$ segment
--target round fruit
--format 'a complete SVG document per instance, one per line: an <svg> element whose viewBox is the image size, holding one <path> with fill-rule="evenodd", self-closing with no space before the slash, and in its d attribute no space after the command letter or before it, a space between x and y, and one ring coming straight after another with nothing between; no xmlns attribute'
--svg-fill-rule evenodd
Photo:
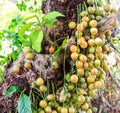
<svg viewBox="0 0 120 113"><path fill-rule="evenodd" d="M54 53L55 49L52 45L49 49L49 53L52 54Z"/></svg>
<svg viewBox="0 0 120 113"><path fill-rule="evenodd" d="M26 69L30 69L31 67L31 63L29 62L25 62L24 66Z"/></svg>
<svg viewBox="0 0 120 113"><path fill-rule="evenodd" d="M74 84L69 84L68 86L68 90L71 90L69 91L74 90L75 87Z"/></svg>
<svg viewBox="0 0 120 113"><path fill-rule="evenodd" d="M78 53L72 53L71 56L72 60L77 60L78 56Z"/></svg>
<svg viewBox="0 0 120 113"><path fill-rule="evenodd" d="M39 86L44 84L44 80L40 77L36 80L36 84Z"/></svg>
<svg viewBox="0 0 120 113"><path fill-rule="evenodd" d="M41 85L40 88L41 93L42 92L46 92L47 91L47 87L45 85Z"/></svg>
<svg viewBox="0 0 120 113"><path fill-rule="evenodd" d="M82 24L84 28L87 27L88 23L85 21L84 21L80 24Z"/></svg>
<svg viewBox="0 0 120 113"><path fill-rule="evenodd" d="M76 64L78 68L82 68L83 66L83 62L79 61L77 61Z"/></svg>
<svg viewBox="0 0 120 113"><path fill-rule="evenodd" d="M94 19L95 19L95 15L90 15L91 20Z"/></svg>
<svg viewBox="0 0 120 113"><path fill-rule="evenodd" d="M97 107L94 107L92 108L93 112L97 113L96 112L98 111Z"/></svg>
<svg viewBox="0 0 120 113"><path fill-rule="evenodd" d="M88 109L86 113L93 113L91 109Z"/></svg>
<svg viewBox="0 0 120 113"><path fill-rule="evenodd" d="M110 12L111 8L112 7L108 4L104 6L104 10L107 12Z"/></svg>
<svg viewBox="0 0 120 113"><path fill-rule="evenodd" d="M77 51L77 46L75 45L71 45L70 48L70 50L72 53L76 53Z"/></svg>
<svg viewBox="0 0 120 113"><path fill-rule="evenodd" d="M35 113L45 113L45 111L43 110L39 110L39 111Z"/></svg>
<svg viewBox="0 0 120 113"><path fill-rule="evenodd" d="M94 60L95 58L94 54L88 54L88 58L91 60Z"/></svg>
<svg viewBox="0 0 120 113"><path fill-rule="evenodd" d="M58 63L55 61L51 64L53 65L55 69L58 69L59 67Z"/></svg>
<svg viewBox="0 0 120 113"><path fill-rule="evenodd" d="M87 2L89 5L93 5L94 4L94 0L87 0Z"/></svg>
<svg viewBox="0 0 120 113"><path fill-rule="evenodd" d="M77 26L77 30L80 32L82 32L84 28L83 25L84 24L78 24Z"/></svg>
<svg viewBox="0 0 120 113"><path fill-rule="evenodd" d="M84 65L84 69L87 70L89 66L87 62L85 62Z"/></svg>
<svg viewBox="0 0 120 113"><path fill-rule="evenodd" d="M85 36L85 40L87 40L87 42L90 38L90 36Z"/></svg>
<svg viewBox="0 0 120 113"><path fill-rule="evenodd" d="M33 53L27 53L25 57L27 60L33 60L34 56Z"/></svg>
<svg viewBox="0 0 120 113"><path fill-rule="evenodd" d="M90 26L92 27L96 27L97 25L97 21L95 20L91 20L89 23Z"/></svg>
<svg viewBox="0 0 120 113"><path fill-rule="evenodd" d="M76 31L75 35L77 38L81 37L83 33L78 31Z"/></svg>
<svg viewBox="0 0 120 113"><path fill-rule="evenodd" d="M88 87L91 91L92 90L95 88L93 83L92 83L91 84L90 83Z"/></svg>
<svg viewBox="0 0 120 113"><path fill-rule="evenodd" d="M88 12L87 11L83 11L79 14L83 17L83 16L87 16L88 14Z"/></svg>
<svg viewBox="0 0 120 113"><path fill-rule="evenodd" d="M88 110L89 106L89 105L90 104L86 103L82 105L81 108L81 109L85 111Z"/></svg>
<svg viewBox="0 0 120 113"><path fill-rule="evenodd" d="M47 102L45 100L41 100L39 104L40 107L45 108L47 106Z"/></svg>
<svg viewBox="0 0 120 113"><path fill-rule="evenodd" d="M94 7L89 6L88 9L89 14L94 14L95 9L94 8Z"/></svg>
<svg viewBox="0 0 120 113"><path fill-rule="evenodd" d="M79 76L83 76L84 74L84 69L83 68L79 68L78 70L78 74Z"/></svg>
<svg viewBox="0 0 120 113"><path fill-rule="evenodd" d="M88 93L90 97L94 97L96 93L95 90L89 90L89 92Z"/></svg>
<svg viewBox="0 0 120 113"><path fill-rule="evenodd" d="M118 12L117 9L113 8L111 8L111 13L117 13Z"/></svg>
<svg viewBox="0 0 120 113"><path fill-rule="evenodd" d="M94 62L95 67L100 67L100 63L101 64L99 59L96 59Z"/></svg>
<svg viewBox="0 0 120 113"><path fill-rule="evenodd" d="M84 16L83 18L82 16L82 21L88 22L89 20L90 19L86 16Z"/></svg>
<svg viewBox="0 0 120 113"><path fill-rule="evenodd" d="M93 53L92 54L95 52L95 48L92 46L88 48L89 53Z"/></svg>
<svg viewBox="0 0 120 113"><path fill-rule="evenodd" d="M59 100L62 104L63 103L66 101L66 96L62 95L60 95Z"/></svg>
<svg viewBox="0 0 120 113"><path fill-rule="evenodd" d="M82 41L80 45L82 49L88 48L87 47L88 45L86 41Z"/></svg>
<svg viewBox="0 0 120 113"><path fill-rule="evenodd" d="M13 68L13 72L15 73L19 73L20 69L20 67L16 65L14 65Z"/></svg>
<svg viewBox="0 0 120 113"><path fill-rule="evenodd" d="M116 21L113 26L115 28L117 28L119 25L119 21Z"/></svg>
<svg viewBox="0 0 120 113"><path fill-rule="evenodd" d="M69 26L70 29L75 29L76 27L76 23L74 22L70 22L68 26Z"/></svg>
<svg viewBox="0 0 120 113"><path fill-rule="evenodd" d="M68 109L64 107L62 107L61 112L62 113L68 113Z"/></svg>
<svg viewBox="0 0 120 113"><path fill-rule="evenodd" d="M89 39L88 42L89 46L94 46L95 41L93 40L95 39Z"/></svg>
<svg viewBox="0 0 120 113"><path fill-rule="evenodd" d="M102 63L102 67L105 72L109 72L110 69L109 68L106 60L103 60Z"/></svg>
<svg viewBox="0 0 120 113"><path fill-rule="evenodd" d="M49 106L48 105L45 109L45 112L47 113L51 113L52 111L51 107Z"/></svg>
<svg viewBox="0 0 120 113"><path fill-rule="evenodd" d="M99 0L97 3L98 6L101 7L102 7L102 1Z"/></svg>
<svg viewBox="0 0 120 113"><path fill-rule="evenodd" d="M53 94L50 94L47 96L47 100L51 101L55 99L55 96Z"/></svg>
<svg viewBox="0 0 120 113"><path fill-rule="evenodd" d="M74 84L78 83L78 76L76 75L72 75L70 78L71 83L75 83Z"/></svg>
<svg viewBox="0 0 120 113"><path fill-rule="evenodd" d="M93 75L97 75L98 73L98 69L94 68L92 69L91 70L91 74Z"/></svg>
<svg viewBox="0 0 120 113"><path fill-rule="evenodd" d="M96 28L90 28L90 32L92 35L96 35L98 33L98 29Z"/></svg>
<svg viewBox="0 0 120 113"><path fill-rule="evenodd" d="M102 53L102 47L101 46L97 46L96 48L96 52L97 54Z"/></svg>
<svg viewBox="0 0 120 113"><path fill-rule="evenodd" d="M69 107L68 111L69 109L69 113L75 113L75 108L73 107Z"/></svg>
<svg viewBox="0 0 120 113"><path fill-rule="evenodd" d="M90 83L94 82L96 80L92 77L94 76L91 76L91 75L87 77L87 82Z"/></svg>
<svg viewBox="0 0 120 113"><path fill-rule="evenodd" d="M57 113L57 111L55 110L53 110L52 113Z"/></svg>
<svg viewBox="0 0 120 113"><path fill-rule="evenodd" d="M70 98L71 98L71 93L67 92L65 95L67 99Z"/></svg>
<svg viewBox="0 0 120 113"><path fill-rule="evenodd" d="M78 101L81 105L82 104L85 102L85 97L83 95L79 95L81 96L78 96Z"/></svg>
<svg viewBox="0 0 120 113"><path fill-rule="evenodd" d="M103 53L100 53L96 54L96 56L99 60L103 60L104 56L104 54Z"/></svg>
<svg viewBox="0 0 120 113"><path fill-rule="evenodd" d="M100 16L101 15L101 11L98 9L96 9L94 13L96 16Z"/></svg>
<svg viewBox="0 0 120 113"><path fill-rule="evenodd" d="M79 79L81 83L85 83L85 78L81 77L79 78L81 79Z"/></svg>
<svg viewBox="0 0 120 113"><path fill-rule="evenodd" d="M31 52L31 48L29 47L25 47L23 48L23 52L26 56L26 54Z"/></svg>
<svg viewBox="0 0 120 113"><path fill-rule="evenodd" d="M102 83L100 81L96 81L94 84L95 88L98 89L102 87Z"/></svg>
<svg viewBox="0 0 120 113"><path fill-rule="evenodd" d="M95 39L95 44L98 46L103 44L102 39L98 38Z"/></svg>
<svg viewBox="0 0 120 113"><path fill-rule="evenodd" d="M96 20L99 21L102 19L102 16L96 16Z"/></svg>
<svg viewBox="0 0 120 113"><path fill-rule="evenodd" d="M81 62L86 62L87 61L87 57L85 55L81 54L79 58Z"/></svg>
<svg viewBox="0 0 120 113"><path fill-rule="evenodd" d="M61 112L62 107L60 106L58 106L57 109L58 113L62 113Z"/></svg>
<svg viewBox="0 0 120 113"><path fill-rule="evenodd" d="M83 88L79 88L77 93L79 94L77 95L84 95L86 93L84 89Z"/></svg>

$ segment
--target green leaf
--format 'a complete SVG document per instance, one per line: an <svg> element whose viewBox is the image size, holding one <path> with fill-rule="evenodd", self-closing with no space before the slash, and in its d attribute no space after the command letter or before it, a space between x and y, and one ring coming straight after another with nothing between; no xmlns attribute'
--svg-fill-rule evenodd
<svg viewBox="0 0 120 113"><path fill-rule="evenodd" d="M31 14L31 15L28 16L28 15L25 17L24 17L22 22L35 18L37 16L35 14Z"/></svg>
<svg viewBox="0 0 120 113"><path fill-rule="evenodd" d="M32 113L31 104L30 98L25 94L22 94L20 97L20 98L18 102L18 113Z"/></svg>
<svg viewBox="0 0 120 113"><path fill-rule="evenodd" d="M2 55L0 55L0 59L1 57L2 59L6 57Z"/></svg>
<svg viewBox="0 0 120 113"><path fill-rule="evenodd" d="M54 27L53 23L57 21L57 19L55 18L60 17L64 17L64 15L56 11L54 11L49 13L45 15L44 15L42 19L43 19L43 22L47 27L54 28Z"/></svg>
<svg viewBox="0 0 120 113"><path fill-rule="evenodd" d="M41 48L42 44L41 46L43 38L43 31L42 30L38 30L38 31L32 33L30 37L30 40L32 44L33 49L37 52L38 52L38 53L42 51L42 46Z"/></svg>
<svg viewBox="0 0 120 113"><path fill-rule="evenodd" d="M70 82L70 74L67 74L65 78L67 82Z"/></svg>
<svg viewBox="0 0 120 113"><path fill-rule="evenodd" d="M57 57L61 52L64 47L67 43L67 40L65 39L60 47L55 51L54 56Z"/></svg>
<svg viewBox="0 0 120 113"><path fill-rule="evenodd" d="M34 23L35 22L31 22L25 25L19 30L18 34L21 39L25 33Z"/></svg>
<svg viewBox="0 0 120 113"><path fill-rule="evenodd" d="M21 92L20 88L16 86L11 86L6 92L6 97L11 97L14 92Z"/></svg>

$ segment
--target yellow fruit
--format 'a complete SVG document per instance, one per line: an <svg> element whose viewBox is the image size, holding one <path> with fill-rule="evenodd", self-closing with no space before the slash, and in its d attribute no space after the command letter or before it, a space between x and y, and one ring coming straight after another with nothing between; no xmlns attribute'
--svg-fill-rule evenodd
<svg viewBox="0 0 120 113"><path fill-rule="evenodd" d="M51 113L52 111L51 107L49 106L48 105L45 109L45 112L47 113Z"/></svg>
<svg viewBox="0 0 120 113"><path fill-rule="evenodd" d="M96 81L94 84L95 88L98 89L102 87L102 83L100 81Z"/></svg>
<svg viewBox="0 0 120 113"><path fill-rule="evenodd" d="M96 91L94 90L89 90L88 94L89 94L90 97L94 97L96 93Z"/></svg>
<svg viewBox="0 0 120 113"><path fill-rule="evenodd" d="M100 67L100 63L101 64L99 59L96 59L94 62L95 67Z"/></svg>
<svg viewBox="0 0 120 113"><path fill-rule="evenodd" d="M89 109L89 105L90 104L86 103L82 105L81 108L82 110L87 111Z"/></svg>
<svg viewBox="0 0 120 113"><path fill-rule="evenodd" d="M94 68L92 69L91 70L91 74L93 75L97 75L98 73L98 69Z"/></svg>
<svg viewBox="0 0 120 113"><path fill-rule="evenodd" d="M92 35L96 35L98 33L98 29L96 28L90 28L90 32Z"/></svg>
<svg viewBox="0 0 120 113"><path fill-rule="evenodd" d="M76 31L75 35L77 38L81 37L83 33L78 31Z"/></svg>
<svg viewBox="0 0 120 113"><path fill-rule="evenodd" d="M103 44L103 42L101 38L96 38L95 40L95 44L98 46Z"/></svg>
<svg viewBox="0 0 120 113"><path fill-rule="evenodd" d="M119 25L119 21L116 21L113 26L115 28L117 28Z"/></svg>
<svg viewBox="0 0 120 113"><path fill-rule="evenodd" d="M97 54L102 53L102 47L98 46L96 48L96 52Z"/></svg>
<svg viewBox="0 0 120 113"><path fill-rule="evenodd" d="M82 32L84 28L82 24L78 24L77 26L77 30L80 32Z"/></svg>
<svg viewBox="0 0 120 113"><path fill-rule="evenodd" d="M83 16L87 16L88 14L88 12L87 11L83 11L79 14L83 17Z"/></svg>
<svg viewBox="0 0 120 113"><path fill-rule="evenodd" d="M26 54L31 52L31 48L29 47L25 47L23 48L23 52L26 56Z"/></svg>
<svg viewBox="0 0 120 113"><path fill-rule="evenodd" d="M62 107L61 112L62 113L68 113L68 109L64 107Z"/></svg>
<svg viewBox="0 0 120 113"><path fill-rule="evenodd" d="M91 20L89 23L90 26L92 27L96 27L97 25L97 21L95 20Z"/></svg>
<svg viewBox="0 0 120 113"><path fill-rule="evenodd" d="M93 5L94 4L94 0L87 0L87 2L89 5Z"/></svg>
<svg viewBox="0 0 120 113"><path fill-rule="evenodd" d="M104 6L104 10L107 12L110 12L111 8L112 7L108 4Z"/></svg>
<svg viewBox="0 0 120 113"><path fill-rule="evenodd" d="M88 54L88 58L91 60L94 60L95 59L94 54Z"/></svg>
<svg viewBox="0 0 120 113"><path fill-rule="evenodd" d="M55 95L51 94L50 93L47 97L48 100L51 101L55 99Z"/></svg>
<svg viewBox="0 0 120 113"><path fill-rule="evenodd" d="M75 29L76 27L76 23L74 22L70 22L68 26L69 26L70 29Z"/></svg>
<svg viewBox="0 0 120 113"><path fill-rule="evenodd" d="M79 76L83 76L84 74L84 69L83 68L79 68L78 71Z"/></svg>
<svg viewBox="0 0 120 113"><path fill-rule="evenodd" d="M24 66L26 69L30 69L31 67L31 63L29 62L25 62Z"/></svg>
<svg viewBox="0 0 120 113"><path fill-rule="evenodd" d="M27 53L25 57L27 60L33 60L34 56L33 53Z"/></svg>
<svg viewBox="0 0 120 113"><path fill-rule="evenodd" d="M88 42L89 46L94 46L95 41L93 40L95 39L89 39Z"/></svg>
<svg viewBox="0 0 120 113"><path fill-rule="evenodd" d="M103 60L104 56L104 54L103 53L100 53L96 54L96 56L99 60Z"/></svg>
<svg viewBox="0 0 120 113"><path fill-rule="evenodd" d="M109 68L106 60L103 60L102 63L102 67L105 72L109 72L111 70Z"/></svg>
<svg viewBox="0 0 120 113"><path fill-rule="evenodd" d="M72 61L73 60L77 60L78 56L78 53L72 53L71 56Z"/></svg>
<svg viewBox="0 0 120 113"><path fill-rule="evenodd" d="M66 101L66 97L64 95L60 95L59 100L59 102L64 103Z"/></svg>
<svg viewBox="0 0 120 113"><path fill-rule="evenodd" d="M85 97L83 95L79 95L81 96L78 96L78 101L81 105L82 104L85 102Z"/></svg>
<svg viewBox="0 0 120 113"><path fill-rule="evenodd" d="M89 6L88 9L89 14L94 14L95 9L94 8L94 7Z"/></svg>
<svg viewBox="0 0 120 113"><path fill-rule="evenodd" d="M44 80L40 77L36 80L36 84L39 86L44 84Z"/></svg>
<svg viewBox="0 0 120 113"><path fill-rule="evenodd" d="M79 58L81 62L86 62L87 61L87 57L85 55L81 54Z"/></svg>
<svg viewBox="0 0 120 113"><path fill-rule="evenodd" d="M54 53L55 49L52 45L49 49L49 53L52 54Z"/></svg>
<svg viewBox="0 0 120 113"><path fill-rule="evenodd" d="M86 41L82 41L80 45L82 49L84 49L88 47L88 45Z"/></svg>
<svg viewBox="0 0 120 113"><path fill-rule="evenodd" d="M83 18L82 16L82 21L88 22L89 20L90 19L86 16L84 16Z"/></svg>
<svg viewBox="0 0 120 113"><path fill-rule="evenodd" d="M52 113L59 113L55 110L53 110Z"/></svg>
<svg viewBox="0 0 120 113"><path fill-rule="evenodd" d="M13 68L13 72L15 73L19 73L20 69L20 67L16 65L14 65Z"/></svg>
<svg viewBox="0 0 120 113"><path fill-rule="evenodd" d="M88 87L91 91L92 90L95 88L93 83L92 83L91 84L90 83Z"/></svg>
<svg viewBox="0 0 120 113"><path fill-rule="evenodd" d="M46 92L47 91L47 87L45 85L41 85L40 88L39 88L41 92Z"/></svg>
<svg viewBox="0 0 120 113"><path fill-rule="evenodd" d="M80 68L84 67L83 66L83 62L79 61L75 62L77 63L77 67Z"/></svg>
<svg viewBox="0 0 120 113"><path fill-rule="evenodd" d="M80 24L82 24L84 28L87 27L88 23L85 21L84 21Z"/></svg>
<svg viewBox="0 0 120 113"><path fill-rule="evenodd" d="M75 108L73 107L69 107L69 113L75 113Z"/></svg>
<svg viewBox="0 0 120 113"><path fill-rule="evenodd" d="M93 113L91 109L88 109L86 113Z"/></svg>
<svg viewBox="0 0 120 113"><path fill-rule="evenodd" d="M95 51L95 47L91 46L88 48L89 53L92 53L92 55Z"/></svg>
<svg viewBox="0 0 120 113"><path fill-rule="evenodd" d="M87 77L87 82L90 83L94 82L95 81L94 77L90 75L90 76Z"/></svg>
<svg viewBox="0 0 120 113"><path fill-rule="evenodd" d="M45 108L47 106L47 102L45 100L41 100L39 104L40 107Z"/></svg>
<svg viewBox="0 0 120 113"><path fill-rule="evenodd" d="M77 42L80 46L84 40L85 42L85 38L83 36L81 39L80 37L77 41Z"/></svg>
<svg viewBox="0 0 120 113"><path fill-rule="evenodd" d="M71 45L70 47L70 51L74 53L77 53L77 46L75 45Z"/></svg>
<svg viewBox="0 0 120 113"><path fill-rule="evenodd" d="M87 61L86 63L85 61L84 65L84 69L87 70L89 66Z"/></svg>
<svg viewBox="0 0 120 113"><path fill-rule="evenodd" d="M76 75L72 75L70 78L71 83L75 83L74 84L78 83L78 76Z"/></svg>

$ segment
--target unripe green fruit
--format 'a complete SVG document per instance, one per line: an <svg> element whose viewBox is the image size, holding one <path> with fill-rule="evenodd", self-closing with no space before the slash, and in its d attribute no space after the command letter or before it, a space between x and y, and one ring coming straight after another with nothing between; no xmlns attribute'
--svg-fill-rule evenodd
<svg viewBox="0 0 120 113"><path fill-rule="evenodd" d="M98 9L96 9L94 13L96 16L100 16L101 14L100 10Z"/></svg>
<svg viewBox="0 0 120 113"><path fill-rule="evenodd" d="M31 63L29 62L25 62L24 66L26 69L30 69L31 67Z"/></svg>
<svg viewBox="0 0 120 113"><path fill-rule="evenodd" d="M41 93L42 92L46 92L47 91L47 87L45 85L41 85L40 88Z"/></svg>
<svg viewBox="0 0 120 113"><path fill-rule="evenodd" d="M34 56L33 53L27 53L25 57L27 60L33 60Z"/></svg>
<svg viewBox="0 0 120 113"><path fill-rule="evenodd" d="M53 65L55 69L59 68L59 66L57 62L55 61L54 60Z"/></svg>
<svg viewBox="0 0 120 113"><path fill-rule="evenodd" d="M19 73L20 69L20 67L16 65L14 65L13 68L13 72L15 73Z"/></svg>
<svg viewBox="0 0 120 113"><path fill-rule="evenodd" d="M31 52L31 48L29 47L25 47L23 48L23 52L26 56L26 54Z"/></svg>
<svg viewBox="0 0 120 113"><path fill-rule="evenodd" d="M86 11L82 11L80 15L83 17L83 16L87 16L88 14L88 12Z"/></svg>
<svg viewBox="0 0 120 113"><path fill-rule="evenodd" d="M96 16L96 20L99 21L102 19L102 16Z"/></svg>
<svg viewBox="0 0 120 113"><path fill-rule="evenodd" d="M45 111L43 110L38 110L40 111L36 113L45 113Z"/></svg>
<svg viewBox="0 0 120 113"><path fill-rule="evenodd" d="M94 14L95 9L93 8L95 7L90 7L92 6L88 7L88 10L89 14Z"/></svg>
<svg viewBox="0 0 120 113"><path fill-rule="evenodd" d="M69 29L75 29L76 27L76 23L74 22L70 22L68 26L69 26Z"/></svg>
<svg viewBox="0 0 120 113"><path fill-rule="evenodd" d="M47 97L48 100L51 101L55 99L55 96L53 94L49 94Z"/></svg>
<svg viewBox="0 0 120 113"><path fill-rule="evenodd" d="M78 102L82 104L85 102L85 97L83 95L79 95L81 96L78 96Z"/></svg>
<svg viewBox="0 0 120 113"><path fill-rule="evenodd" d="M97 4L100 8L102 5L102 1L99 0L97 3Z"/></svg>
<svg viewBox="0 0 120 113"><path fill-rule="evenodd" d="M69 91L74 90L75 87L74 84L70 84L69 86L68 84L68 90L71 90Z"/></svg>
<svg viewBox="0 0 120 113"><path fill-rule="evenodd" d="M86 113L93 113L91 109L88 109Z"/></svg>
<svg viewBox="0 0 120 113"><path fill-rule="evenodd" d="M101 64L99 59L96 59L94 62L95 67L99 67L100 65Z"/></svg>
<svg viewBox="0 0 120 113"><path fill-rule="evenodd" d="M94 4L94 0L87 0L87 2L89 5L93 5Z"/></svg>
<svg viewBox="0 0 120 113"><path fill-rule="evenodd" d="M81 108L81 109L85 111L88 110L89 106L89 105L90 104L86 103L82 105Z"/></svg>

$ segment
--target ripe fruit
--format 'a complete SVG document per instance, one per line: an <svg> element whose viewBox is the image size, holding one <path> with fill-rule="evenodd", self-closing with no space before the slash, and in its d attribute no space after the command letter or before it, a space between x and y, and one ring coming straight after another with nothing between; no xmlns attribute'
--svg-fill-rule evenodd
<svg viewBox="0 0 120 113"><path fill-rule="evenodd" d="M93 113L91 109L88 109L86 113Z"/></svg>
<svg viewBox="0 0 120 113"><path fill-rule="evenodd" d="M90 83L88 87L91 91L92 90L95 88L93 83L92 83L91 84Z"/></svg>
<svg viewBox="0 0 120 113"><path fill-rule="evenodd" d="M100 81L96 81L94 84L95 88L98 89L102 87L102 83Z"/></svg>
<svg viewBox="0 0 120 113"><path fill-rule="evenodd" d="M85 42L85 38L83 36L81 39L80 37L77 41L79 42L77 42L80 46L84 40Z"/></svg>
<svg viewBox="0 0 120 113"><path fill-rule="evenodd" d="M97 46L96 48L96 52L97 54L102 53L102 47L101 46Z"/></svg>
<svg viewBox="0 0 120 113"><path fill-rule="evenodd" d="M30 69L31 67L31 63L29 62L25 62L24 66L26 69Z"/></svg>
<svg viewBox="0 0 120 113"><path fill-rule="evenodd" d="M95 39L95 44L98 46L103 44L102 39L98 38Z"/></svg>
<svg viewBox="0 0 120 113"><path fill-rule="evenodd" d="M104 6L104 10L107 12L110 12L111 8L112 7L108 4Z"/></svg>
<svg viewBox="0 0 120 113"><path fill-rule="evenodd" d="M97 25L97 21L95 20L91 20L89 23L90 26L92 27L96 27Z"/></svg>
<svg viewBox="0 0 120 113"><path fill-rule="evenodd" d="M76 23L74 22L70 22L68 26L69 26L70 29L75 29L76 25Z"/></svg>
<svg viewBox="0 0 120 113"><path fill-rule="evenodd" d="M85 97L83 95L79 95L78 97L78 101L81 105L82 104L85 102Z"/></svg>
<svg viewBox="0 0 120 113"><path fill-rule="evenodd" d="M88 93L90 97L94 97L96 93L95 90L89 90L89 92Z"/></svg>
<svg viewBox="0 0 120 113"><path fill-rule="evenodd" d="M88 42L89 46L93 46L95 42L94 39L89 39Z"/></svg>
<svg viewBox="0 0 120 113"><path fill-rule="evenodd" d="M91 60L94 60L95 59L94 54L88 54L88 58Z"/></svg>
<svg viewBox="0 0 120 113"><path fill-rule="evenodd" d="M89 6L88 9L89 14L94 14L95 9L94 8L94 7Z"/></svg>
<svg viewBox="0 0 120 113"><path fill-rule="evenodd" d="M14 65L13 68L13 72L15 73L19 73L20 69L20 67L16 65Z"/></svg>
<svg viewBox="0 0 120 113"><path fill-rule="evenodd" d="M80 24L82 24L84 28L87 27L88 23L85 21L84 21Z"/></svg>
<svg viewBox="0 0 120 113"><path fill-rule="evenodd" d="M91 70L91 74L93 75L97 75L98 73L98 69L94 68L92 69Z"/></svg>
<svg viewBox="0 0 120 113"><path fill-rule="evenodd" d="M82 41L80 45L82 49L88 48L87 47L88 45L86 41Z"/></svg>
<svg viewBox="0 0 120 113"><path fill-rule="evenodd" d="M72 75L70 78L71 83L75 83L74 84L78 83L78 76L76 75Z"/></svg>
<svg viewBox="0 0 120 113"><path fill-rule="evenodd" d="M87 82L90 83L94 82L96 80L92 77L94 76L91 76L91 75L87 77Z"/></svg>
<svg viewBox="0 0 120 113"><path fill-rule="evenodd" d="M99 67L100 65L101 64L99 59L96 59L94 62L95 67Z"/></svg>
<svg viewBox="0 0 120 113"><path fill-rule="evenodd" d="M84 69L83 68L79 68L78 71L79 76L83 76L84 74Z"/></svg>
<svg viewBox="0 0 120 113"><path fill-rule="evenodd" d="M47 91L47 87L45 85L41 85L40 88L41 93L42 92L46 92Z"/></svg>
<svg viewBox="0 0 120 113"><path fill-rule="evenodd" d="M47 104L46 100L41 100L39 104L40 107L44 108L48 105Z"/></svg>
<svg viewBox="0 0 120 113"><path fill-rule="evenodd" d="M78 56L78 53L72 53L71 56L72 60L77 60Z"/></svg>
<svg viewBox="0 0 120 113"><path fill-rule="evenodd" d="M61 112L62 113L68 113L68 109L64 107L62 107Z"/></svg>
<svg viewBox="0 0 120 113"><path fill-rule="evenodd" d="M96 28L90 28L90 32L92 35L96 35L98 33L98 29Z"/></svg>
<svg viewBox="0 0 120 113"><path fill-rule="evenodd" d="M89 105L90 104L86 103L81 106L82 110L86 111L87 109L88 111Z"/></svg>
<svg viewBox="0 0 120 113"><path fill-rule="evenodd" d="M39 112L36 111L35 113L45 113L45 111L41 109L40 111L39 109Z"/></svg>
<svg viewBox="0 0 120 113"><path fill-rule="evenodd" d="M81 54L79 58L81 62L86 62L87 61L87 57L85 55Z"/></svg>
<svg viewBox="0 0 120 113"><path fill-rule="evenodd" d="M53 110L52 113L57 113L57 111L55 110Z"/></svg>
<svg viewBox="0 0 120 113"><path fill-rule="evenodd" d="M83 11L79 14L83 17L83 16L87 16L88 14L88 12L87 11Z"/></svg>
<svg viewBox="0 0 120 113"><path fill-rule="evenodd" d="M106 60L103 60L102 63L102 67L105 72L109 72L110 69L109 68Z"/></svg>
<svg viewBox="0 0 120 113"><path fill-rule="evenodd" d="M85 62L84 65L84 69L87 70L89 66L87 62Z"/></svg>
<svg viewBox="0 0 120 113"><path fill-rule="evenodd" d="M47 97L47 100L51 101L55 99L55 95L51 94L50 93Z"/></svg>
<svg viewBox="0 0 120 113"><path fill-rule="evenodd" d="M36 84L39 86L44 84L44 80L40 77L36 80Z"/></svg>
<svg viewBox="0 0 120 113"><path fill-rule="evenodd" d="M80 32L82 32L84 28L83 25L84 24L78 24L77 26L77 30Z"/></svg>
<svg viewBox="0 0 120 113"><path fill-rule="evenodd" d="M75 35L77 38L81 37L83 33L78 31L76 31Z"/></svg>
<svg viewBox="0 0 120 113"><path fill-rule="evenodd" d="M83 66L83 62L79 61L76 62L78 68L82 68Z"/></svg>
<svg viewBox="0 0 120 113"><path fill-rule="evenodd" d="M23 48L23 52L26 56L26 54L31 52L31 48L29 47L25 47Z"/></svg>
<svg viewBox="0 0 120 113"><path fill-rule="evenodd" d="M69 109L69 113L75 113L75 108L73 107L69 107L68 111Z"/></svg>
<svg viewBox="0 0 120 113"><path fill-rule="evenodd" d="M72 53L76 53L77 51L77 46L75 45L71 45L70 48L70 50Z"/></svg>
<svg viewBox="0 0 120 113"><path fill-rule="evenodd" d="M86 16L84 16L83 18L82 16L82 21L88 22L89 20L90 19Z"/></svg>
<svg viewBox="0 0 120 113"><path fill-rule="evenodd" d="M49 53L52 54L54 53L55 49L52 45L49 49Z"/></svg>
<svg viewBox="0 0 120 113"><path fill-rule="evenodd" d="M95 52L95 48L92 46L88 48L89 53L93 53L92 54Z"/></svg>
<svg viewBox="0 0 120 113"><path fill-rule="evenodd" d="M27 60L33 60L34 56L33 53L27 53L25 57Z"/></svg>
<svg viewBox="0 0 120 113"><path fill-rule="evenodd" d="M52 111L51 107L49 106L48 105L45 109L45 112L47 113L51 113Z"/></svg>

